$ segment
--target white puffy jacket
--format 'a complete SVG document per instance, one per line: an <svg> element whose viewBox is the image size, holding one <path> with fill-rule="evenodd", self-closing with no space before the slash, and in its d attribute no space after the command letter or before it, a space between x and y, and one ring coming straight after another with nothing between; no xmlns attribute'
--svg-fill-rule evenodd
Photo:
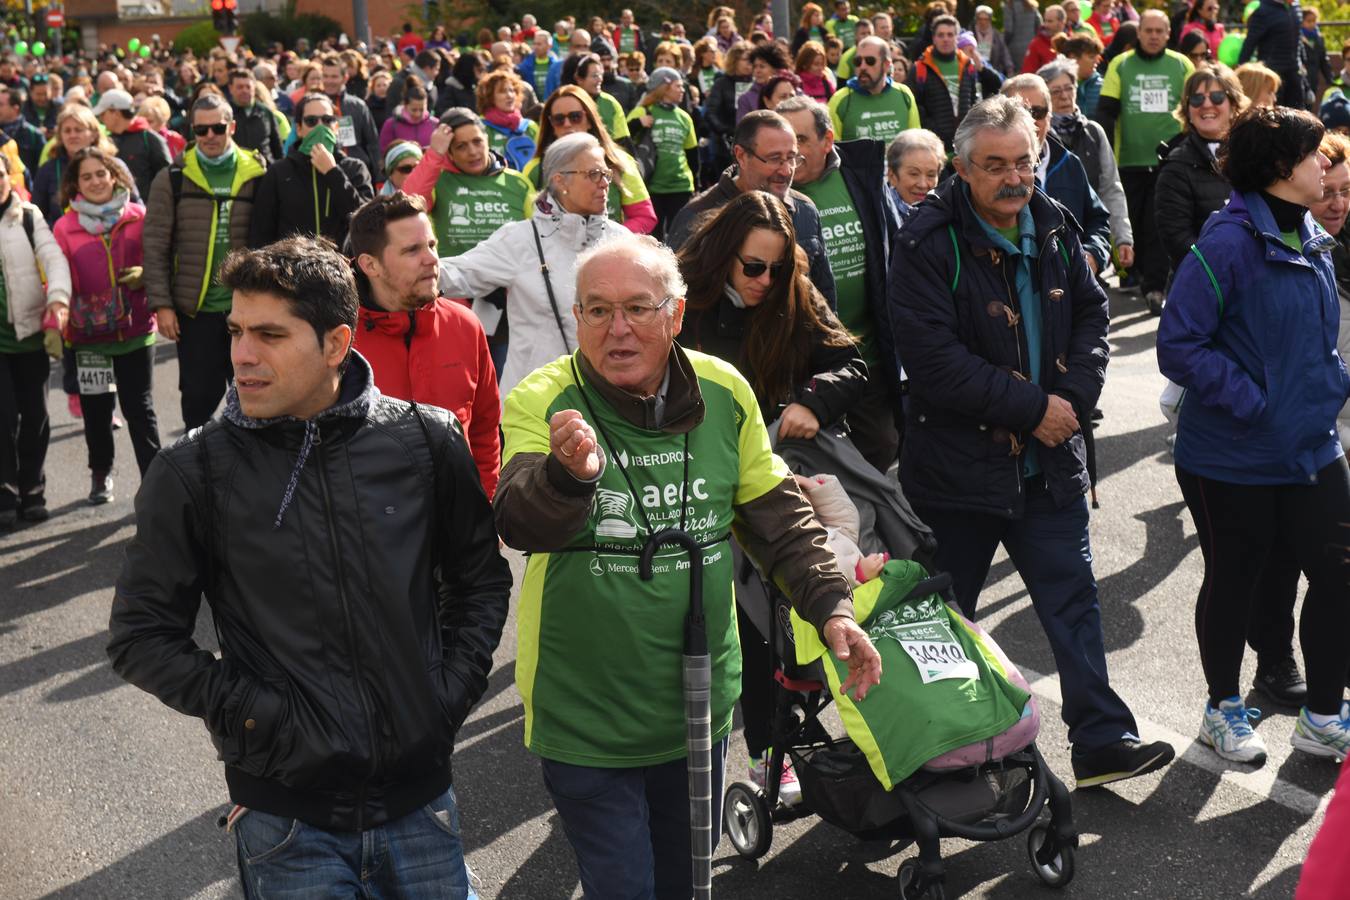
<svg viewBox="0 0 1350 900"><path fill-rule="evenodd" d="M51 233L43 216L36 206L19 200L18 195L11 195L11 200L0 214L0 262L2 266L7 303L7 317L19 341L41 332L46 305L50 302L70 303L71 277L67 260ZM23 224L23 211L27 207L33 226L33 242L31 246Z"/></svg>
<svg viewBox="0 0 1350 900"><path fill-rule="evenodd" d="M508 289L509 349L499 383L503 402L512 387L537 368L577 349L574 312L576 261L581 252L623 232L623 227L602 215L585 216L561 211L544 192L537 199L533 219L506 223L479 245L459 256L440 260L440 290L446 297L484 297L499 287ZM556 319L541 271L532 226L537 226L557 308ZM485 327L492 332L496 323L485 322Z"/></svg>

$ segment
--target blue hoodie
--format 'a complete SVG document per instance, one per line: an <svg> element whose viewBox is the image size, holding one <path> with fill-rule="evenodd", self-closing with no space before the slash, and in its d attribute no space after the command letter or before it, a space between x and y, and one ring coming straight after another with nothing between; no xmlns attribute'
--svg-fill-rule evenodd
<svg viewBox="0 0 1350 900"><path fill-rule="evenodd" d="M1178 267L1158 329L1157 354L1161 373L1187 390L1180 414L1174 457L1179 468L1196 475L1229 483L1271 485L1314 483L1317 472L1343 454L1336 430L1336 416L1350 393L1350 380L1337 350L1339 303L1329 250L1335 241L1306 213L1298 230L1303 252L1293 251L1282 239L1269 208L1258 193L1234 192L1227 206L1208 219L1195 246Z"/></svg>

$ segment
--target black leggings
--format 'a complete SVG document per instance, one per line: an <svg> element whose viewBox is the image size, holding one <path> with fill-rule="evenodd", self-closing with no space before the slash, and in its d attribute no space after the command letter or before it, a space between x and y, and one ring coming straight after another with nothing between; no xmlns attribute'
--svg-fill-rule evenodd
<svg viewBox="0 0 1350 900"><path fill-rule="evenodd" d="M82 395L83 418L90 470L95 473L111 472L114 459L112 417L115 405L119 404L128 427L133 448L141 475L145 473L160 447L157 419L153 406L153 362L154 346L149 346L111 357L117 389L112 393Z"/></svg>
<svg viewBox="0 0 1350 900"><path fill-rule="evenodd" d="M688 192L651 194L650 197L657 220L657 224L651 235L658 240L664 240L667 233L676 216L691 199L692 194Z"/></svg>
<svg viewBox="0 0 1350 900"><path fill-rule="evenodd" d="M1350 473L1344 457L1320 470L1315 483L1273 486L1232 484L1201 477L1177 468L1175 473L1187 505L1195 521L1206 568L1195 611L1201 661L1212 704L1239 694L1239 675L1252 608L1253 590L1277 535L1287 541L1310 584L1299 625L1308 686L1308 708L1316 714L1339 714L1347 666L1346 628L1350 621Z"/></svg>

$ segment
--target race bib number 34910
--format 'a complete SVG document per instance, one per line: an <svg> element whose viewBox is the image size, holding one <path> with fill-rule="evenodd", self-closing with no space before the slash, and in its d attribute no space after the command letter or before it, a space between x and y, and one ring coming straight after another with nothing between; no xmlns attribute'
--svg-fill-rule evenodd
<svg viewBox="0 0 1350 900"><path fill-rule="evenodd" d="M979 672L975 663L968 658L950 630L944 623L930 621L897 626L897 638L902 647L915 663L922 681L926 684L945 679L979 679Z"/></svg>

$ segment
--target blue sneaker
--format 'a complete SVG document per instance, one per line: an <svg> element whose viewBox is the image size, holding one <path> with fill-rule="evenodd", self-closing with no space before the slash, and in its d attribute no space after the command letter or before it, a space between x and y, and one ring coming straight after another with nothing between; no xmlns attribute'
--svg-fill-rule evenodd
<svg viewBox="0 0 1350 900"><path fill-rule="evenodd" d="M1312 755L1321 756L1335 759L1339 762L1350 756L1350 702L1343 701L1338 717L1323 725L1314 724L1309 717L1309 712L1306 706L1301 708L1291 740L1291 745L1296 749Z"/></svg>
<svg viewBox="0 0 1350 900"><path fill-rule="evenodd" d="M1232 761L1257 765L1263 764L1267 757L1267 749L1261 736L1252 729L1251 724L1260 719L1261 711L1255 708L1247 708L1239 696L1221 701L1217 709L1207 702L1199 735L1200 742L1212 748L1220 757Z"/></svg>

